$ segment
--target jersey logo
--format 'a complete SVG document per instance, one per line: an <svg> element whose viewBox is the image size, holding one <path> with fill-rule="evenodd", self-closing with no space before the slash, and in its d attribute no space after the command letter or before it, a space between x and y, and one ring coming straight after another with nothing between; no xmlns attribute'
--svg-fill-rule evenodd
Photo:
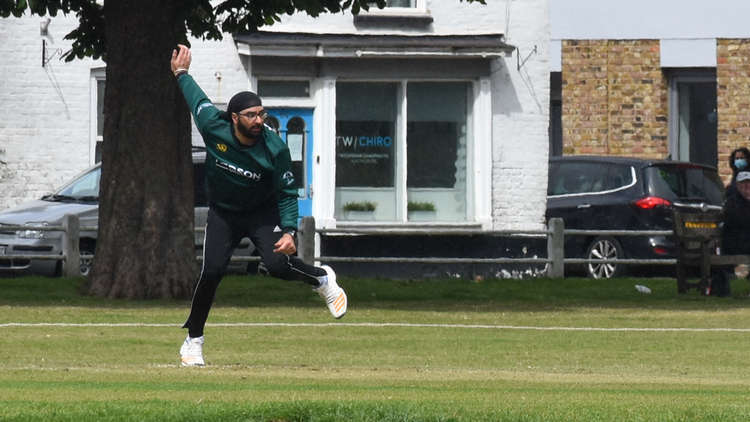
<svg viewBox="0 0 750 422"><path fill-rule="evenodd" d="M226 152L228 148L226 144L223 144L221 143L216 145L217 149L221 152Z"/></svg>
<svg viewBox="0 0 750 422"><path fill-rule="evenodd" d="M294 177L292 172L290 171L286 171L282 176L282 181L283 179L286 184L288 186L289 186L293 185L294 181Z"/></svg>
<svg viewBox="0 0 750 422"><path fill-rule="evenodd" d="M215 165L219 168L229 172L243 177L256 182L261 180L261 174L252 172L222 161L217 160Z"/></svg>

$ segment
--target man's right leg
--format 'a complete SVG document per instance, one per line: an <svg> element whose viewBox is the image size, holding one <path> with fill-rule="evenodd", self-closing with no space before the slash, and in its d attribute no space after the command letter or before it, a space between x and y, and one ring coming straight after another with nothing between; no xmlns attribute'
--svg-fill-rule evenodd
<svg viewBox="0 0 750 422"><path fill-rule="evenodd" d="M182 361L183 365L203 365L202 348L204 327L218 286L231 257L233 251L239 241L233 233L232 227L229 221L213 209L209 209L203 247L203 262L200 277L194 291L190 314L182 327L188 329L188 336L181 350Z"/></svg>

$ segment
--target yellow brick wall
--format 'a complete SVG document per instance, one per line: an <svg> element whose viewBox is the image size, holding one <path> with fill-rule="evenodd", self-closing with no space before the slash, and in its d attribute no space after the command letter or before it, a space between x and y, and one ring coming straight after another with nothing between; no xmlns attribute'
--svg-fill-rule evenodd
<svg viewBox="0 0 750 422"><path fill-rule="evenodd" d="M562 44L562 99L563 153L567 155L584 154L631 156L650 158L664 158L668 155L667 82L660 67L659 40L564 40Z"/></svg>
<svg viewBox="0 0 750 422"><path fill-rule="evenodd" d="M717 141L720 173L726 182L730 180L731 170L728 165L728 158L731 151L741 146L750 147L750 39L719 39L717 43L717 102L718 122Z"/></svg>

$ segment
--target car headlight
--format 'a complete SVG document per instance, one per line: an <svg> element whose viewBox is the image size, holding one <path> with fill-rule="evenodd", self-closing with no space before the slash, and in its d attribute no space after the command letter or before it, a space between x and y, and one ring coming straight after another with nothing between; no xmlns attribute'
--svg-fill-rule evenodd
<svg viewBox="0 0 750 422"><path fill-rule="evenodd" d="M19 238L30 239L44 239L44 231L32 229L22 230L16 232L16 234ZM46 222L27 222L24 226L47 226L50 224Z"/></svg>

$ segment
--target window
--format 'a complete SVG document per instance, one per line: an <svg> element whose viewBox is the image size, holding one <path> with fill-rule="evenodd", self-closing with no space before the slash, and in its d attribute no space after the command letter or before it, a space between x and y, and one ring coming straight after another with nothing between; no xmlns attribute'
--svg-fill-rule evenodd
<svg viewBox="0 0 750 422"><path fill-rule="evenodd" d="M423 8L424 0L386 0L386 8ZM374 1L370 3L371 10L373 8L377 9L377 5Z"/></svg>
<svg viewBox="0 0 750 422"><path fill-rule="evenodd" d="M634 183L633 179L634 171L632 166L599 162L554 162L550 164L548 175L548 196L579 194L593 194L626 188Z"/></svg>
<svg viewBox="0 0 750 422"><path fill-rule="evenodd" d="M387 0L384 8L380 10L375 2L370 2L368 11L364 11L354 16L354 21L355 25L373 26L379 28L391 28L401 31L405 29L424 29L431 24L433 20L426 6L426 0Z"/></svg>
<svg viewBox="0 0 750 422"><path fill-rule="evenodd" d="M717 108L716 77L714 69L704 71L676 71L670 74L669 134L670 142L670 154L673 159L717 166Z"/></svg>
<svg viewBox="0 0 750 422"><path fill-rule="evenodd" d="M397 101L399 84L394 83L337 83L336 124L336 196L342 210L349 204L360 202L373 202L376 206L375 215L384 220L395 220L397 213L396 206L395 161L398 138L396 134Z"/></svg>
<svg viewBox="0 0 750 422"><path fill-rule="evenodd" d="M562 122L562 72L550 72L550 100L548 133L549 137L549 156L561 156L563 151Z"/></svg>
<svg viewBox="0 0 750 422"><path fill-rule="evenodd" d="M355 220L370 219L384 221L464 221L467 217L468 193L467 189L469 129L470 82L338 82L336 88L336 218ZM346 210L366 208L366 202L375 206L368 216L361 214L352 217Z"/></svg>
<svg viewBox="0 0 750 422"><path fill-rule="evenodd" d="M96 167L96 168L88 172L71 183L59 191L58 194L77 198L86 197L97 197L98 199L101 173L101 167Z"/></svg>
<svg viewBox="0 0 750 422"><path fill-rule="evenodd" d="M98 68L91 71L90 105L91 109L90 134L90 163L93 164L101 161L101 148L103 140L104 116L104 98L106 85L104 68Z"/></svg>

